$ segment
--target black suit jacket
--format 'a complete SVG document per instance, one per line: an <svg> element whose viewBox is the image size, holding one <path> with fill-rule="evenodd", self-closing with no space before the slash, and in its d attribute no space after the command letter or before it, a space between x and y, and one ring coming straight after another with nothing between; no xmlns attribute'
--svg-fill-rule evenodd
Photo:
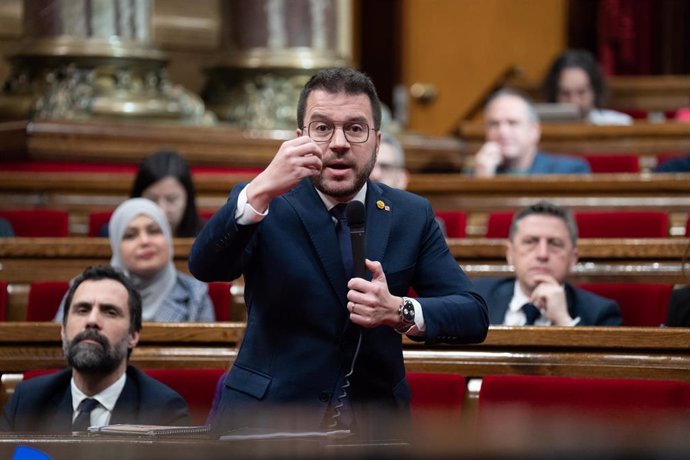
<svg viewBox="0 0 690 460"><path fill-rule="evenodd" d="M73 369L67 368L56 373L31 379L18 385L11 399L5 408L2 421L3 431L66 433L71 431L73 413L70 383ZM188 407L184 399L177 393L168 387L133 367L128 365L126 383L113 409L110 424L125 423L167 425L185 425L189 423Z"/></svg>
<svg viewBox="0 0 690 460"><path fill-rule="evenodd" d="M566 299L569 313L572 318L580 317L579 326L618 326L622 324L622 316L617 302L597 295L588 291L574 287L566 283L565 285ZM488 307L490 324L499 325L503 324L506 312L513 295L515 278L485 278L475 280L475 288L485 298Z"/></svg>
<svg viewBox="0 0 690 460"><path fill-rule="evenodd" d="M673 327L690 327L690 286L687 286L673 291L669 302L667 314L666 326Z"/></svg>

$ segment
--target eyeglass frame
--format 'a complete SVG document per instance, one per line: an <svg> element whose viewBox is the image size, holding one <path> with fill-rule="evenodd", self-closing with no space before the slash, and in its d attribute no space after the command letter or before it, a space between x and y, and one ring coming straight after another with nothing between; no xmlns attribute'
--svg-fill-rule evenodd
<svg viewBox="0 0 690 460"><path fill-rule="evenodd" d="M347 142L351 144L362 144L367 142L370 138L369 131L380 131L376 128L371 128L368 123L364 122L353 121L353 122L344 123L340 127ZM303 126L302 129L307 131L307 136L315 142L320 143L330 142L332 139L335 132L338 127L335 123L324 121L318 120L314 120L309 122L308 126ZM317 140L313 138L310 134L310 126L315 123L320 123L324 124L331 125L333 129L329 138L322 140ZM367 127L367 138L362 141L351 141L348 137L345 131L345 126L355 125L353 124L359 124Z"/></svg>

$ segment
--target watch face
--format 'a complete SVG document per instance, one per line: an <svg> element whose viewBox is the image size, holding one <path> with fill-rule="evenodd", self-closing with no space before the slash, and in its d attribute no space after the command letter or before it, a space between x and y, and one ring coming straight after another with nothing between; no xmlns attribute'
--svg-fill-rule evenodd
<svg viewBox="0 0 690 460"><path fill-rule="evenodd" d="M407 300L403 302L402 309L402 315L405 321L414 321L415 313L413 304L409 301Z"/></svg>

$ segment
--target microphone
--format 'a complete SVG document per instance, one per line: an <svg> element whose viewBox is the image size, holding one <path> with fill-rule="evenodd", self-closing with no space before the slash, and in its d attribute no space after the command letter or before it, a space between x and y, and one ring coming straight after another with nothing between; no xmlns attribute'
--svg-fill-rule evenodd
<svg viewBox="0 0 690 460"><path fill-rule="evenodd" d="M356 201L350 201L346 207L345 212L350 232L352 253L353 269L353 277L365 278L367 274L365 263L365 208L362 202Z"/></svg>

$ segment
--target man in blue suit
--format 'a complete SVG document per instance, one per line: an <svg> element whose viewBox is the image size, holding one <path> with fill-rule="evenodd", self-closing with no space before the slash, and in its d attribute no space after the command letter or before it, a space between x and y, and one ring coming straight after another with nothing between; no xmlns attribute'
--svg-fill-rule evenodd
<svg viewBox="0 0 690 460"><path fill-rule="evenodd" d="M484 114L486 142L475 156L473 173L474 177L493 177L500 174L525 175L548 174L584 174L592 172L586 160L570 156L548 154L538 150L541 133L539 117L531 101L520 92L510 89L502 89L493 94L487 102Z"/></svg>
<svg viewBox="0 0 690 460"><path fill-rule="evenodd" d="M67 295L62 330L63 347L70 368L23 382L17 387L0 420L0 431L65 433L85 430L87 426L120 423L167 425L183 425L188 423L188 408L183 398L168 387L127 364L129 355L138 342L141 328L141 297L128 279L109 265L88 268L74 280Z"/></svg>
<svg viewBox="0 0 690 460"><path fill-rule="evenodd" d="M569 326L579 325L590 326L601 325L616 326L622 323L620 309L616 302L572 286L565 282L568 274L577 261L577 225L571 213L551 203L542 201L522 210L516 214L512 222L507 247L507 262L515 267L516 278L483 278L475 281L475 287L483 295L487 302L491 324L506 325L546 325Z"/></svg>
<svg viewBox="0 0 690 460"><path fill-rule="evenodd" d="M368 180L376 159L380 138L381 108L373 83L364 75L347 67L319 71L305 86L299 100L297 138L284 142L269 165L247 185L234 187L227 202L205 226L192 247L188 264L192 273L201 280L232 280L243 274L248 312L247 328L239 353L224 383L214 426L221 431L243 426L283 429L279 415L289 406L289 429L351 429L362 437L378 436L372 432L389 427L378 416L406 412L411 398L402 355L402 335L430 344L482 342L487 334L488 320L485 304L450 253L427 199ZM328 211L350 201L363 202L366 226L366 277L351 277L343 260L350 250L339 245L337 221ZM418 297L406 298L412 287Z"/></svg>

